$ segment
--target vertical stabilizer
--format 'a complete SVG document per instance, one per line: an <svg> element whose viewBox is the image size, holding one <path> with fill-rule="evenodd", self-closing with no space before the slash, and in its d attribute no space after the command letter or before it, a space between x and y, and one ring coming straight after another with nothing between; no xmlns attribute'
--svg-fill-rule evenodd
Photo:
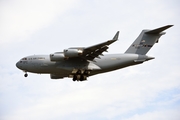
<svg viewBox="0 0 180 120"><path fill-rule="evenodd" d="M144 55L150 50L155 43L158 43L159 38L166 33L162 31L164 31L165 30L173 26L174 25L168 25L163 27L162 27L152 30L143 30L137 38L128 49L127 49L125 53L132 53Z"/></svg>

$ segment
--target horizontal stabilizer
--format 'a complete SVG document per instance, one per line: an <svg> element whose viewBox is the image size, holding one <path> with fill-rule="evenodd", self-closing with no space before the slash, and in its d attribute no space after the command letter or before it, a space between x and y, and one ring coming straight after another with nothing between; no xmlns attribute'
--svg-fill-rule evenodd
<svg viewBox="0 0 180 120"><path fill-rule="evenodd" d="M173 26L174 25L168 25L166 26L152 30L150 30L144 33L149 34L158 34L167 29Z"/></svg>

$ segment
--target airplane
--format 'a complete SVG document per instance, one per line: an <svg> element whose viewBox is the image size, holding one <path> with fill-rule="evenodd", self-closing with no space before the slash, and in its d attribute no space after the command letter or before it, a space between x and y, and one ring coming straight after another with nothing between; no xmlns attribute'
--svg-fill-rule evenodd
<svg viewBox="0 0 180 120"><path fill-rule="evenodd" d="M118 40L119 32L119 30L112 39L102 43L87 47L73 47L66 49L65 48L63 52L56 52L52 54L46 55L34 55L25 57L20 60L16 63L17 68L21 69L25 72L24 76L26 77L28 76L27 72L42 74L50 74L50 78L53 79L63 79L64 77L68 77L73 79L73 81L82 81L87 80L87 77L94 75L111 71L123 68L134 65L140 64L152 59L154 59L154 57L148 56L146 54L153 46L156 43L158 43L160 37L166 33L163 31L173 26L174 25L168 25L152 30L143 30L133 43L130 46L123 54L103 54L103 52L107 52L108 46Z"/></svg>

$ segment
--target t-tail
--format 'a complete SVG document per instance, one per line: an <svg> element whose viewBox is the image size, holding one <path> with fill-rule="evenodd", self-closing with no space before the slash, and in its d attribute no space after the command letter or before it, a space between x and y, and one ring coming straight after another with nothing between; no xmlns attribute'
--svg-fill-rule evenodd
<svg viewBox="0 0 180 120"><path fill-rule="evenodd" d="M166 33L162 31L164 31L165 30L173 26L174 25L168 25L163 27L162 27L152 30L143 30L137 38L132 44L126 51L125 53L132 53L136 54L145 55L152 47L155 43L158 43L160 37Z"/></svg>

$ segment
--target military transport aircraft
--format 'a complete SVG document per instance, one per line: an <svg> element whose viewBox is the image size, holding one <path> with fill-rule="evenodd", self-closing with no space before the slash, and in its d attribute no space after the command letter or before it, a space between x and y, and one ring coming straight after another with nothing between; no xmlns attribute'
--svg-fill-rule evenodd
<svg viewBox="0 0 180 120"><path fill-rule="evenodd" d="M65 77L68 77L73 78L73 81L82 81L87 80L87 77L98 74L115 70L134 65L140 64L144 62L155 58L153 57L147 56L146 54L152 47L155 43L158 43L160 37L166 33L163 31L173 26L174 25L168 25L163 27L162 27L152 30L143 30L137 38L130 46L125 52L124 54L111 54L103 55L102 53L107 51L109 45L118 40L119 32L119 31L116 33L112 40L109 40L105 42L88 47L73 47L66 49L62 52L56 52L52 54L48 55L35 55L22 58L21 60L16 63L17 67L25 72L24 76L26 77L28 76L27 72L37 73L42 74L50 74L51 79L61 79Z"/></svg>

